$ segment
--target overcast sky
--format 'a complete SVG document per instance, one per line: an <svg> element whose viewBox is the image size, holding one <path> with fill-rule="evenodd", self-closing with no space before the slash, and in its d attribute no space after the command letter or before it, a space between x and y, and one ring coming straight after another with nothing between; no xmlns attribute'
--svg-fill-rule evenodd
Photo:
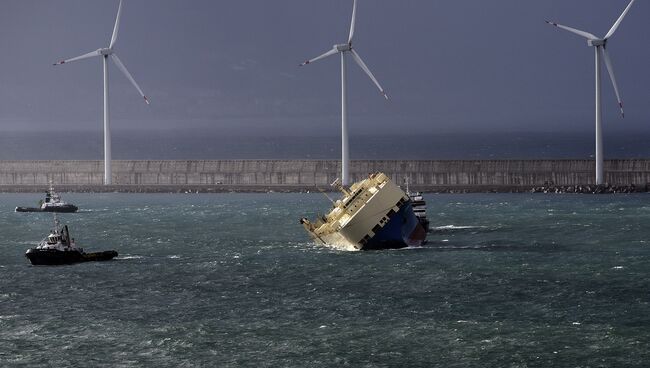
<svg viewBox="0 0 650 368"><path fill-rule="evenodd" d="M350 127L353 133L435 132L594 131L594 52L583 39L543 23L549 19L603 36L626 7L628 0L359 0L355 47L393 99L385 101L361 70L349 62ZM153 103L148 107L114 65L110 66L112 126L116 129L210 129L237 134L338 134L340 127L340 61L335 57L301 68L297 64L346 41L353 0L125 0L120 33L115 50ZM3 0L0 4L0 131L21 130L102 131L102 66L99 58L54 67L54 62L108 46L119 0ZM603 79L605 132L631 132L650 128L650 47L649 2L638 0L608 45L626 107L626 119L620 119L609 79Z"/></svg>

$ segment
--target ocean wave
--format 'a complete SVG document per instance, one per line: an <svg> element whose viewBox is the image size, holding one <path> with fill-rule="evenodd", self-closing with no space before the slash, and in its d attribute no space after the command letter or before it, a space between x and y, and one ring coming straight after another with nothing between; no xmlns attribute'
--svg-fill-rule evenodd
<svg viewBox="0 0 650 368"><path fill-rule="evenodd" d="M25 241L21 241L14 243L18 246L35 246L43 239L37 239L39 240Z"/></svg>
<svg viewBox="0 0 650 368"><path fill-rule="evenodd" d="M360 251L360 250L351 245L339 244L319 244L320 247L332 250L348 252L356 252Z"/></svg>
<svg viewBox="0 0 650 368"><path fill-rule="evenodd" d="M119 256L116 258L114 259L122 260L137 259L141 259L145 258L143 256L135 255L129 255L125 256Z"/></svg>
<svg viewBox="0 0 650 368"><path fill-rule="evenodd" d="M490 245L452 245L448 246L431 246L427 248L444 251L465 250L481 250L498 249L498 247Z"/></svg>
<svg viewBox="0 0 650 368"><path fill-rule="evenodd" d="M95 213L104 212L112 212L112 209L110 208L97 208L91 209L87 208L85 209L80 209L76 212L79 213L88 213L97 212Z"/></svg>
<svg viewBox="0 0 650 368"><path fill-rule="evenodd" d="M421 250L425 247L423 246L410 246L406 247L397 249L394 250L401 251L417 250Z"/></svg>
<svg viewBox="0 0 650 368"><path fill-rule="evenodd" d="M498 229L499 227L488 226L468 225L456 225L450 224L452 225L435 226L429 228L430 232L435 233L453 232L462 231L493 231Z"/></svg>

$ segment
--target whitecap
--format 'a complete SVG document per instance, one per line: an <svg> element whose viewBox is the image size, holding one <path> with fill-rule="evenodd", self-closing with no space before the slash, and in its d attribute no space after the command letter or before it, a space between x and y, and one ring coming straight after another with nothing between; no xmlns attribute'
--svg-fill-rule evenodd
<svg viewBox="0 0 650 368"><path fill-rule="evenodd" d="M125 256L117 257L116 259L126 260L131 259L141 259L145 258L143 256L139 256L135 255L136 256L132 256L128 255L130 256Z"/></svg>
<svg viewBox="0 0 650 368"><path fill-rule="evenodd" d="M443 226L433 227L430 229L435 230L457 230L476 229L480 229L487 228L484 226L476 226L456 225L445 225Z"/></svg>
<svg viewBox="0 0 650 368"><path fill-rule="evenodd" d="M396 251L400 251L417 250L421 250L424 248L421 246L409 246L402 248L392 249L392 250Z"/></svg>
<svg viewBox="0 0 650 368"><path fill-rule="evenodd" d="M322 244L323 247L328 248L333 250L351 252L355 252L360 251L360 250L351 245L337 244Z"/></svg>

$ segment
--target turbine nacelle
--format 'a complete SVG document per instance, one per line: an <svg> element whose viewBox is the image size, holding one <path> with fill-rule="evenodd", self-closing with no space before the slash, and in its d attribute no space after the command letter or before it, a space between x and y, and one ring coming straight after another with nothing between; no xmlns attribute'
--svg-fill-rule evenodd
<svg viewBox="0 0 650 368"><path fill-rule="evenodd" d="M587 41L588 45L594 47L605 46L607 42L607 40L605 39L592 39L594 40L589 40Z"/></svg>
<svg viewBox="0 0 650 368"><path fill-rule="evenodd" d="M112 55L114 53L112 49L113 48L101 48L103 49L98 49L97 51L99 55L106 56Z"/></svg>
<svg viewBox="0 0 650 368"><path fill-rule="evenodd" d="M350 51L352 50L352 46L351 43L346 43L348 44L338 44L333 46L333 48L337 50L339 52L345 52Z"/></svg>

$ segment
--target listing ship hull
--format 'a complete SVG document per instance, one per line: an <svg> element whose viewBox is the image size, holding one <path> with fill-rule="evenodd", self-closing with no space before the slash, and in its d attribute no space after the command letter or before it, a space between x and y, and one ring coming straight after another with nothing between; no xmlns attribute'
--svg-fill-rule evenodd
<svg viewBox="0 0 650 368"><path fill-rule="evenodd" d="M324 244L348 249L365 250L391 249L422 246L426 240L426 230L423 228L413 210L409 196L396 185L383 173L374 173L368 178L351 186L350 190L340 187L344 194L343 198L335 203L330 213L318 219L313 223L303 218L301 222L314 241Z"/></svg>
<svg viewBox="0 0 650 368"><path fill-rule="evenodd" d="M401 207L399 211L391 216L386 224L363 246L362 250L372 250L395 249L410 247L416 247L420 246L424 243L426 236L426 232L414 214L410 203L408 202Z"/></svg>
<svg viewBox="0 0 650 368"><path fill-rule="evenodd" d="M68 205L52 207L41 208L29 207L16 207L15 212L45 212L68 213L73 213L77 211L78 207L74 205L68 204Z"/></svg>
<svg viewBox="0 0 650 368"><path fill-rule="evenodd" d="M115 251L108 251L88 253L76 251L44 250L32 248L28 250L25 255L30 261L32 265L63 265L94 261L107 261L112 259L119 254Z"/></svg>

